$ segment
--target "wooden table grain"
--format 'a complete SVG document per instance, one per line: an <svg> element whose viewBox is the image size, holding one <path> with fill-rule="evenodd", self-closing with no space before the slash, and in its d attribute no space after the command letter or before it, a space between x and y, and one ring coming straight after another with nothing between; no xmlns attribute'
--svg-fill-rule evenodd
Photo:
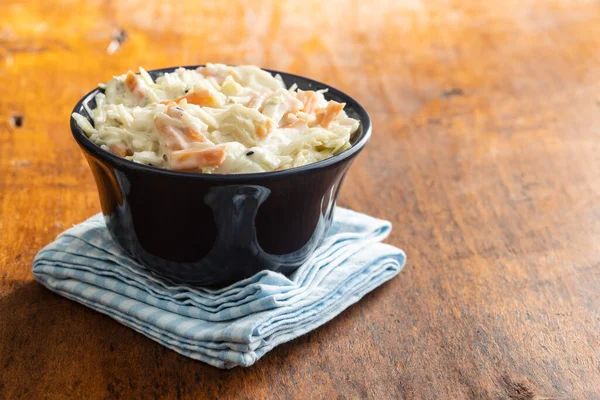
<svg viewBox="0 0 600 400"><path fill-rule="evenodd" d="M361 398L384 399L407 398L600 399L600 2L588 0L430 0L178 1L132 0L128 1L10 0L0 5L0 398L223 398L274 399ZM32 279L31 262L37 251L65 229L100 210L94 181L68 129L68 116L75 102L95 85L129 69L198 64L207 62L248 63L309 76L342 89L364 104L374 120L374 138L353 167L342 190L340 204L393 221L394 227L389 242L406 250L408 261L403 273L324 326L271 352L250 368L221 371L164 348L107 317L46 291ZM109 55L108 44L118 35L127 39Z"/></svg>

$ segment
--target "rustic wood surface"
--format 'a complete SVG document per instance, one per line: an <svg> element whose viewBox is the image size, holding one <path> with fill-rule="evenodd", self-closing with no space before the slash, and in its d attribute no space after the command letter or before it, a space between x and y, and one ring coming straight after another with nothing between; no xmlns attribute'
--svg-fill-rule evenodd
<svg viewBox="0 0 600 400"><path fill-rule="evenodd" d="M371 398L375 399L402 398L600 398L600 1L552 0L463 0L197 1L10 1L0 4L0 398ZM207 62L250 63L309 76L341 88L366 106L374 121L374 137L351 171L341 194L342 205L391 220L395 226L389 242L406 250L408 265L397 278L370 294L324 327L273 350L251 368L222 371L179 355L102 315L51 293L32 280L31 263L36 252L64 229L100 210L94 181L68 129L68 116L75 102L99 82L141 65L147 69ZM127 38L112 55L106 48L121 29Z"/></svg>

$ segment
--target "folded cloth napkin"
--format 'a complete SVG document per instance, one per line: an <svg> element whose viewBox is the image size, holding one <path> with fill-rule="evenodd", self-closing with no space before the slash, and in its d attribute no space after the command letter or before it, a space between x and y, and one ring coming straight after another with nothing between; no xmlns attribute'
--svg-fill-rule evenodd
<svg viewBox="0 0 600 400"><path fill-rule="evenodd" d="M375 288L397 275L404 265L405 256L402 250L380 242L390 233L391 223L338 207L327 238L306 263L289 276L270 271L263 271L223 289L209 289L176 284L157 276L126 255L111 238L100 213L66 231L37 254L33 263L33 272L36 279L50 290L105 314L177 352L220 368L250 365L277 345L293 339L327 322Z"/></svg>

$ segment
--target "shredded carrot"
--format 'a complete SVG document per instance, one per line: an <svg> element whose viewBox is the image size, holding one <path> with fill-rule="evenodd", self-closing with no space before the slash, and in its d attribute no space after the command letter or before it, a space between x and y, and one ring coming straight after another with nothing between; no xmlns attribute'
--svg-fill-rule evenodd
<svg viewBox="0 0 600 400"><path fill-rule="evenodd" d="M130 91L133 92L137 89L138 85L137 80L134 74L130 71L128 71L128 72L125 79L125 84Z"/></svg>
<svg viewBox="0 0 600 400"><path fill-rule="evenodd" d="M121 157L126 157L129 153L127 148L119 144L112 144L108 146L110 152L115 155Z"/></svg>
<svg viewBox="0 0 600 400"><path fill-rule="evenodd" d="M298 118L297 117L296 115L292 113L288 113L282 121L284 123L280 126L283 128L292 128L303 127L307 127L307 122Z"/></svg>
<svg viewBox="0 0 600 400"><path fill-rule="evenodd" d="M216 167L222 164L225 159L225 146L212 146L207 148L202 148L182 150L172 152L169 160L169 164L172 169L181 170L185 170L196 169L204 167Z"/></svg>
<svg viewBox="0 0 600 400"><path fill-rule="evenodd" d="M190 127L187 127L184 132L186 135L195 141L200 142L210 142L207 137L202 134L202 133L197 131Z"/></svg>
<svg viewBox="0 0 600 400"><path fill-rule="evenodd" d="M263 138L270 134L273 128L272 120L268 118L265 121L265 123L261 123L255 120L253 120L253 122L256 134L259 138Z"/></svg>
<svg viewBox="0 0 600 400"><path fill-rule="evenodd" d="M189 147L189 139L182 135L180 131L176 128L167 124L163 121L159 119L155 119L155 125L157 129L165 141L165 145L169 150L173 151L185 149Z"/></svg>
<svg viewBox="0 0 600 400"><path fill-rule="evenodd" d="M144 90L143 89L138 81L138 80L135 74L134 74L130 71L128 71L124 82L129 91L137 97L141 99L145 96Z"/></svg>
<svg viewBox="0 0 600 400"><path fill-rule="evenodd" d="M195 141L202 142L206 142L211 143L209 139L203 134L199 132L188 126L184 131L184 134L190 138ZM186 112L172 104L167 110L167 114L171 117L179 120L183 120L183 116Z"/></svg>
<svg viewBox="0 0 600 400"><path fill-rule="evenodd" d="M320 110L316 112L317 120L317 124L318 124L325 128L329 127L331 123L343 109L346 103L340 103L333 101L329 101L326 108Z"/></svg>
<svg viewBox="0 0 600 400"><path fill-rule="evenodd" d="M189 104L193 104L201 106L218 107L216 100L210 93L207 89L201 89L196 91L175 99L162 101L161 104L168 104L172 102L178 103L184 99L186 99Z"/></svg>
<svg viewBox="0 0 600 400"><path fill-rule="evenodd" d="M306 113L313 113L318 101L318 98L315 91L307 91L297 90L297 99L303 103L303 108L300 110Z"/></svg>

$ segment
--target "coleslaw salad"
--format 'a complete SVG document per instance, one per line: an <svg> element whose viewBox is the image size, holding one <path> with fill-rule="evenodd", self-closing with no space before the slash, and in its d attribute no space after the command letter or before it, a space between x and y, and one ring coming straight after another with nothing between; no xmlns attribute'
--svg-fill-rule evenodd
<svg viewBox="0 0 600 400"><path fill-rule="evenodd" d="M282 78L254 66L233 67L220 64L209 64L195 69L179 68L153 79L143 68L138 75L130 71L100 86L105 91L95 95L96 108L92 109L83 103L92 121L75 112L72 117L92 142L115 155L138 163L174 170L221 174L255 173L281 170L305 165L326 159L349 148L351 135L359 128L359 121L348 116L344 110L344 104L325 99L326 90L303 91L294 86L286 88Z"/></svg>

